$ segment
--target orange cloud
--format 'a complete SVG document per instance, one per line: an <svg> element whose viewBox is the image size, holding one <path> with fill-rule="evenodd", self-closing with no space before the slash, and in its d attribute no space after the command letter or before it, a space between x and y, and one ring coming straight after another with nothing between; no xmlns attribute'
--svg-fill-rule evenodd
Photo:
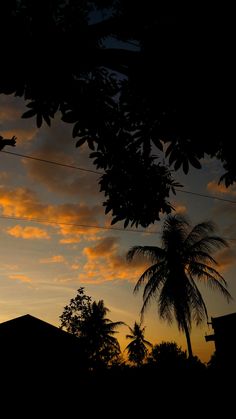
<svg viewBox="0 0 236 419"><path fill-rule="evenodd" d="M187 207L185 205L179 204L174 204L175 212L179 214L185 214L187 211Z"/></svg>
<svg viewBox="0 0 236 419"><path fill-rule="evenodd" d="M77 270L81 268L81 265L77 263L73 263L71 266L72 271L73 270Z"/></svg>
<svg viewBox="0 0 236 419"><path fill-rule="evenodd" d="M236 258L236 254L235 249L229 248L225 248L225 249L217 253L216 257L215 258L218 264L217 269L218 270L222 272L228 270L231 266L235 264Z"/></svg>
<svg viewBox="0 0 236 419"><path fill-rule="evenodd" d="M47 258L40 259L40 263L65 263L66 261L63 255L54 255L54 256Z"/></svg>
<svg viewBox="0 0 236 419"><path fill-rule="evenodd" d="M113 237L108 237L104 239L100 239L100 242L93 247L86 247L83 252L87 258L87 262L83 265L83 272L79 276L80 282L89 283L99 283L116 280L123 280L136 281L147 267L147 262L142 259L137 259L132 263L127 263L125 255L119 254L118 240Z"/></svg>
<svg viewBox="0 0 236 419"><path fill-rule="evenodd" d="M13 275L9 275L8 277L13 280L19 280L20 282L27 283L31 283L32 281L32 279L25 275L21 274L11 274Z"/></svg>
<svg viewBox="0 0 236 419"><path fill-rule="evenodd" d="M1 135L7 138L11 138L14 134L17 138L17 144L23 143L26 140L32 140L38 130L35 126L35 122L34 118L25 120L20 117L27 109L24 100L21 98L17 98L12 95L10 96L0 95L0 119L3 125L4 129L1 130Z"/></svg>
<svg viewBox="0 0 236 419"><path fill-rule="evenodd" d="M236 195L236 185L229 186L228 188L222 183L218 184L216 181L212 181L207 184L207 190L213 193L228 194L234 196Z"/></svg>
<svg viewBox="0 0 236 419"><path fill-rule="evenodd" d="M83 252L89 259L92 259L100 257L106 257L115 253L118 246L117 239L114 237L107 237L103 239L102 239L93 247L86 247Z"/></svg>
<svg viewBox="0 0 236 419"><path fill-rule="evenodd" d="M23 162L27 170L29 177L36 182L44 185L50 191L56 192L64 195L90 197L98 199L101 195L99 191L98 182L98 178L95 174L81 171L60 166L55 167L53 164L46 164L31 160L24 160ZM63 162L69 165L78 166L73 159L63 152L59 152L55 153L55 149L50 152L41 153L34 153L34 156L44 159L51 160L57 162ZM41 169L43 164L43 170Z"/></svg>
<svg viewBox="0 0 236 419"><path fill-rule="evenodd" d="M9 177L9 173L5 172L2 171L0 174L0 181L4 181L8 180L10 176Z"/></svg>
<svg viewBox="0 0 236 419"><path fill-rule="evenodd" d="M16 136L17 138L17 145L25 143L23 142L26 141L31 141L34 137L36 135L37 129L28 127L29 128L19 128L16 127L9 129L1 131L1 135L5 138L12 138L12 136Z"/></svg>
<svg viewBox="0 0 236 419"><path fill-rule="evenodd" d="M40 202L35 192L26 188L19 188L11 189L0 187L0 206L3 215L11 217L20 217L32 219L36 219L45 225L49 221L53 222L50 226L58 230L58 234L62 236L61 243L78 243L81 239L81 237L91 240L96 239L96 236L99 230L95 227L98 226L97 218L103 211L101 206L90 207L82 203L78 204L47 205Z"/></svg>
<svg viewBox="0 0 236 419"><path fill-rule="evenodd" d="M30 178L39 184L43 184L48 190L65 195L84 197L98 201L101 196L98 183L99 174L92 173L70 168L48 164L33 160L23 160L26 169ZM40 129L40 142L36 139L33 153L35 157L78 167L89 169L96 170L92 164L87 147L76 149L75 144L68 142L68 136L71 137L71 130L68 125L61 122L56 115L53 126L49 128L45 126Z"/></svg>
<svg viewBox="0 0 236 419"><path fill-rule="evenodd" d="M19 106L21 101L19 100L14 96L9 96L1 95L0 98L0 117L1 121L5 122L10 120L15 120L20 117Z"/></svg>
<svg viewBox="0 0 236 419"><path fill-rule="evenodd" d="M13 227L7 229L8 234L17 238L30 239L50 239L49 235L48 234L45 230L35 227L22 227L19 225L17 225Z"/></svg>

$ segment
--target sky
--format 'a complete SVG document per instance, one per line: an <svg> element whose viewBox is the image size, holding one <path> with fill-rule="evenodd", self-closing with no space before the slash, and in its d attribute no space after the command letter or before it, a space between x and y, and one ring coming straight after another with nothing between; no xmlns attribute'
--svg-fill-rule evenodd
<svg viewBox="0 0 236 419"><path fill-rule="evenodd" d="M133 294L135 284L147 265L145 260L134 260L131 264L126 261L127 251L134 245L160 245L160 235L163 219L146 229L123 230L123 223L118 223L111 227L111 215L104 215L103 195L99 190L99 174L78 169L59 166L14 155L5 152L15 153L49 160L89 170L96 171L90 159L86 144L79 149L75 147L76 139L72 139L72 125L61 122L59 113L54 119L51 127L44 125L38 130L34 118L22 119L20 115L27 110L24 100L13 96L0 95L0 134L5 138L17 137L17 144L15 148L7 146L0 155L0 323L25 314L33 315L56 326L60 326L59 317L70 300L75 297L79 287L84 287L85 293L97 301L102 299L110 311L108 317L113 321L123 321L132 328L135 321L139 321L142 304L142 290L137 294ZM184 187L171 200L177 212L186 215L193 224L212 219L218 227L217 233L228 240L230 247L217 253L218 269L227 282L233 301L229 303L220 295L201 284L199 286L208 309L209 318L236 312L236 228L235 205L226 200L236 201L236 187L225 188L217 183L223 171L221 165L218 161L206 158L200 171L193 168L187 176L180 170L175 176ZM164 341L174 341L186 351L185 336L179 332L176 324L169 325L159 319L155 302L148 309L144 318L145 338L155 344ZM204 324L200 327L193 326L191 335L193 351L203 362L207 362L214 350L214 342L205 342L205 335L213 332L210 325ZM123 351L128 342L125 335L130 332L127 326L123 326L118 329L117 337ZM209 196L209 198L186 193L188 191Z"/></svg>

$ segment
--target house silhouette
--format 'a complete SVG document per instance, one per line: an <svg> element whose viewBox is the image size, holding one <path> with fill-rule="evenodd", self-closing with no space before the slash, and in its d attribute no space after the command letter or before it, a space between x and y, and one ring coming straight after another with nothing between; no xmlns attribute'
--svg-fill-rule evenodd
<svg viewBox="0 0 236 419"><path fill-rule="evenodd" d="M1 369L14 371L19 370L30 373L36 372L55 371L59 370L63 371L78 367L80 362L82 367L82 352L80 347L78 338L48 323L29 314L28 314L0 323L0 365Z"/></svg>
<svg viewBox="0 0 236 419"><path fill-rule="evenodd" d="M215 351L217 358L218 365L224 368L232 370L232 369L236 370L236 313L231 313L223 316L211 318L211 324L214 331L214 334L204 336L206 341L214 341L215 345Z"/></svg>

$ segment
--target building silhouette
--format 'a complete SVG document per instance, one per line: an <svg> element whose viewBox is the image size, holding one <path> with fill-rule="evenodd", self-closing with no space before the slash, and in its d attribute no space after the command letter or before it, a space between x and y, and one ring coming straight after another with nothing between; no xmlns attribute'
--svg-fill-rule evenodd
<svg viewBox="0 0 236 419"><path fill-rule="evenodd" d="M77 367L82 366L82 355L78 338L42 320L28 314L0 323L0 368L6 372L11 371L19 371L24 374L28 373L32 374L37 373L43 373L51 371L53 374L57 371L65 372Z"/></svg>
<svg viewBox="0 0 236 419"><path fill-rule="evenodd" d="M229 369L236 369L236 313L232 313L223 316L211 318L211 323L214 333L215 334L207 335L205 337L205 341L214 341L215 345L215 352L217 363L220 367Z"/></svg>

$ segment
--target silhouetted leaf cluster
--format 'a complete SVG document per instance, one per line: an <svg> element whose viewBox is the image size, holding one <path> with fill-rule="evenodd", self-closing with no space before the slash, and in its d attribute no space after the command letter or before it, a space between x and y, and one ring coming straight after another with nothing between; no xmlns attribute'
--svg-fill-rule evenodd
<svg viewBox="0 0 236 419"><path fill-rule="evenodd" d="M98 169L105 170L99 185L107 198L104 204L107 212L112 212L113 223L123 220L126 226L130 224L146 226L158 219L161 213L169 213L173 208L167 201L176 186L170 168L188 173L191 166L199 170L204 156L216 157L222 162L225 172L220 179L227 187L236 181L235 159L231 144L234 127L234 116L230 98L233 94L233 81L235 67L233 53L233 15L225 14L216 6L197 11L178 14L174 8L148 0L144 2L131 2L123 0L11 0L2 0L0 6L0 35L3 40L1 54L3 63L1 67L0 92L23 97L29 109L23 114L24 118L35 117L37 126L41 126L44 121L49 125L56 112L60 112L62 120L73 125L72 133L78 147L86 143L92 151L90 156ZM160 160L164 151L165 161ZM158 159L153 158L158 152Z"/></svg>

